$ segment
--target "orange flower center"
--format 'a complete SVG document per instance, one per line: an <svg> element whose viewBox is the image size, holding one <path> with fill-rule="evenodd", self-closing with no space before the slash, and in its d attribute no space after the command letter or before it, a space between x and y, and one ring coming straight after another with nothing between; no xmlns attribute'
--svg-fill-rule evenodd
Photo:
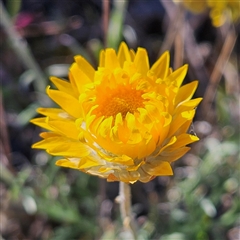
<svg viewBox="0 0 240 240"><path fill-rule="evenodd" d="M130 87L124 86L117 86L119 87L115 89L111 89L104 97L102 93L101 95L97 97L97 103L99 107L95 109L94 113L98 116L106 116L104 117L114 116L114 117L119 113L121 113L123 118L125 117L128 112L133 113L139 108L144 106L143 104L143 100L142 96L143 92L142 90L131 89Z"/></svg>

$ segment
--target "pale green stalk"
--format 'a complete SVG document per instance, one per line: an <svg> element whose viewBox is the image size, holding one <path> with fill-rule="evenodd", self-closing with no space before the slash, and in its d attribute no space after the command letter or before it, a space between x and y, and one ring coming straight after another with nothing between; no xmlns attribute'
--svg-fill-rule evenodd
<svg viewBox="0 0 240 240"><path fill-rule="evenodd" d="M107 36L107 46L112 48L117 49L121 40L122 40L122 36L123 22L125 18L125 12L128 0L124 0L118 1L120 0L114 0L113 3L113 9L111 13L108 29Z"/></svg>
<svg viewBox="0 0 240 240"><path fill-rule="evenodd" d="M130 233L131 235L131 239L137 240L136 228L133 219L132 215L131 200L131 189L129 185L123 182L120 182L119 187L119 197L120 211L123 224L124 228L125 231Z"/></svg>

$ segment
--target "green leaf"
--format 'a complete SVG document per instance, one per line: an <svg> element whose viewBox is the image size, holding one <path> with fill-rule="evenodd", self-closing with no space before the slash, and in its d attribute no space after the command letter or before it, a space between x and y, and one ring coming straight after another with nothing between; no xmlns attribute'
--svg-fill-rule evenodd
<svg viewBox="0 0 240 240"><path fill-rule="evenodd" d="M127 0L123 0L119 1L120 0L114 0L113 3L113 9L111 15L110 20L107 37L107 41L108 47L110 47L116 49L118 48L119 44L122 39L122 35L123 23L124 20L127 3Z"/></svg>

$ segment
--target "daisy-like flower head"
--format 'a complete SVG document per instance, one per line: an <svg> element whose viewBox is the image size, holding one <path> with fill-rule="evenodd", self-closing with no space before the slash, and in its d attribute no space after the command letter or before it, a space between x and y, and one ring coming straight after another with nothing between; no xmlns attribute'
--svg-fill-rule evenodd
<svg viewBox="0 0 240 240"><path fill-rule="evenodd" d="M181 86L187 72L187 64L173 72L169 66L169 53L165 52L150 68L147 52L144 48L138 48L136 53L128 48L125 43L121 43L117 54L113 49L108 48L100 53L100 64L96 71L82 56L76 56L75 61L70 68L69 75L69 82L55 77L50 78L58 90L47 88L47 95L61 107L59 108L39 108L38 112L46 117L33 119L31 122L49 131L40 134L43 140L34 144L33 148L45 149L49 154L64 157L55 164L59 166L77 169L83 172L105 178L109 181L121 181L132 184L136 181L147 182L157 176L173 174L170 163L180 158L190 149L187 145L198 140L196 136L188 133L197 106L202 98L191 99L198 85L197 81Z"/></svg>

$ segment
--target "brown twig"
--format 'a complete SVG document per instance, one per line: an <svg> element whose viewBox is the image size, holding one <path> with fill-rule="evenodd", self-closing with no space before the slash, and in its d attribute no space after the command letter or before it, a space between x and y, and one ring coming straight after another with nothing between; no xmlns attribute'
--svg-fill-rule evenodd
<svg viewBox="0 0 240 240"><path fill-rule="evenodd" d="M5 117L5 113L3 105L2 94L0 90L0 134L0 149L1 161L4 166L8 169L9 169L11 173L15 174L15 172L10 162L10 154L11 152L10 147L10 143L8 135L6 122Z"/></svg>
<svg viewBox="0 0 240 240"><path fill-rule="evenodd" d="M179 21L177 30L174 43L174 69L176 69L182 66L183 65L184 51L184 41L185 43L184 36L184 24L185 20L184 17L185 13L183 8L180 4L179 9Z"/></svg>
<svg viewBox="0 0 240 240"><path fill-rule="evenodd" d="M214 68L210 77L210 81L203 98L203 101L201 105L201 112L206 114L205 115L204 119L209 120L213 119L212 118L211 109L216 93L217 89L218 86L224 71L226 63L227 63L235 44L237 36L236 35L234 28L229 28L228 32L226 34L226 38L221 51Z"/></svg>
<svg viewBox="0 0 240 240"><path fill-rule="evenodd" d="M203 57L195 38L193 30L191 26L188 22L185 22L185 27L184 31L187 38L185 38L185 44L186 48L185 49L186 53L185 58L186 56L187 60L194 71L196 77L199 81L199 91L203 93L205 92L205 87L207 84L209 77L209 75L206 69L204 57Z"/></svg>
<svg viewBox="0 0 240 240"><path fill-rule="evenodd" d="M160 0L166 10L167 16L170 20L169 21L169 26L167 26L167 31L163 42L161 48L159 52L159 56L164 52L171 49L174 42L176 38L177 32L178 34L179 23L181 23L180 19L182 19L183 10L182 12L181 9L176 7L172 2L168 1Z"/></svg>

